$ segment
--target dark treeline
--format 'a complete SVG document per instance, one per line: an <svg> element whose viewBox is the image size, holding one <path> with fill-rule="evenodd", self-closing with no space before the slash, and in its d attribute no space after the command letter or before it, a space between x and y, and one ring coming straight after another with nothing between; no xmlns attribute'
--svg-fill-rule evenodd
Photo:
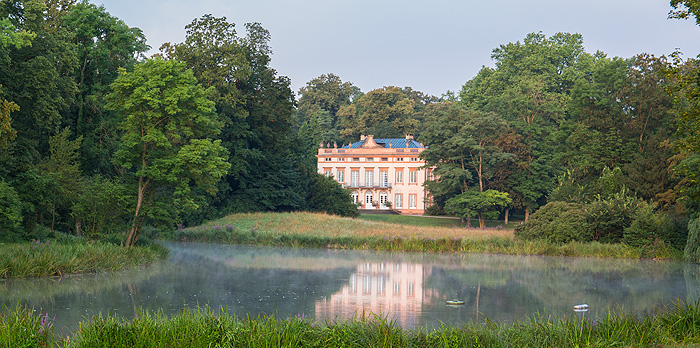
<svg viewBox="0 0 700 348"><path fill-rule="evenodd" d="M436 97L412 89L389 86L365 92L334 74L325 74L308 82L296 99L288 80L271 67L270 33L256 22L241 27L210 14L193 20L182 43L165 43L153 58L146 58L146 38L138 28L130 28L104 8L75 0L0 0L0 228L4 239L32 239L57 230L90 237L126 232L126 245L134 244L144 226L171 228L177 224L191 225L235 212L312 210L352 216L358 214L347 193L336 182L316 173L316 154L320 142L341 145L356 141L361 133L393 138L411 134L429 147L423 154L428 166L434 167L434 179L425 184L431 195L430 214L451 214L470 219L508 218L515 213L527 220L515 233L521 238L545 238L553 242L582 241L621 242L643 246L669 245L697 256L692 245L700 229L697 181L698 162L698 61L675 54L668 57L643 54L628 58L608 57L604 52L585 52L581 34L558 33L548 37L541 33L528 34L522 42L504 44L493 50L494 68L485 67L458 92ZM673 1L670 18L696 18L697 1Z"/></svg>

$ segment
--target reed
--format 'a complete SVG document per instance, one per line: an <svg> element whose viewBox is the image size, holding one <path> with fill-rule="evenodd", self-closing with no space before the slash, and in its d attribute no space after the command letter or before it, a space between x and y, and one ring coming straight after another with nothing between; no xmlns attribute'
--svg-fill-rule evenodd
<svg viewBox="0 0 700 348"><path fill-rule="evenodd" d="M24 243L0 244L0 278L13 278L59 276L67 274L89 273L120 270L126 268L150 263L166 257L169 252L164 247L152 243L146 246L139 246L127 248L108 243L79 241L35 241Z"/></svg>
<svg viewBox="0 0 700 348"><path fill-rule="evenodd" d="M49 317L21 307L10 308L8 314L0 316L0 341L4 346L59 347L87 348L98 347L495 347L685 347L700 344L699 315L699 303L677 302L674 306L666 307L652 315L636 316L628 313L610 312L600 320L575 317L554 317L541 315L509 323L497 323L487 320L482 323L468 323L457 326L443 324L435 328L404 329L385 317L364 314L350 320L318 323L302 315L289 318L280 318L273 316L245 317L231 316L222 309L215 312L208 308L196 310L184 310L172 318L163 314L140 311L138 317L131 321L115 316L98 315L81 324L72 337L54 339Z"/></svg>
<svg viewBox="0 0 700 348"><path fill-rule="evenodd" d="M319 248L344 249L366 249L386 251L489 253L495 254L617 258L638 259L642 257L664 259L682 259L682 254L670 247L658 244L653 248L637 248L622 244L580 243L575 242L563 245L553 244L546 241L525 241L516 239L511 230L503 228L493 228L479 229L473 228L405 225L359 219L344 218L325 214L296 212L298 213L263 213L235 214L195 227L187 228L181 227L162 236L167 239L183 241Z"/></svg>

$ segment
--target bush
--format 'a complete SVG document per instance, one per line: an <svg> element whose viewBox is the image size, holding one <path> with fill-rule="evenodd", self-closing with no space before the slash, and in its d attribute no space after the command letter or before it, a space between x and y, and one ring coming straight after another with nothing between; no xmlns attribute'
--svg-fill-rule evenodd
<svg viewBox="0 0 700 348"><path fill-rule="evenodd" d="M555 243L566 243L571 241L588 242L594 240L594 234L588 223L584 205L576 203L556 202L550 202L533 214L529 221L516 227L515 236L525 240L530 240L543 239Z"/></svg>
<svg viewBox="0 0 700 348"><path fill-rule="evenodd" d="M606 243L617 243L623 241L624 230L629 227L637 216L637 211L646 204L634 197L627 195L628 191L624 189L619 192L606 198L600 197L586 206L586 213L589 226L593 229L595 240Z"/></svg>
<svg viewBox="0 0 700 348"><path fill-rule="evenodd" d="M309 190L308 209L314 212L324 212L331 214L347 217L355 217L359 216L359 212L349 192L345 189L337 182L331 178L321 174L315 174L311 179Z"/></svg>
<svg viewBox="0 0 700 348"><path fill-rule="evenodd" d="M671 238L670 238L674 231L674 227L669 218L663 213L654 211L653 206L646 204L636 212L636 217L633 221L630 226L624 229L623 238L624 242L631 246L640 247L653 244L658 240L670 244Z"/></svg>

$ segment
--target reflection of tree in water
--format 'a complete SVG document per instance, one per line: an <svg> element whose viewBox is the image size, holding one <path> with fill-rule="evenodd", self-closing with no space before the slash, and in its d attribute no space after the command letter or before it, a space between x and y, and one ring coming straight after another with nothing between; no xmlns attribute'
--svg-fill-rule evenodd
<svg viewBox="0 0 700 348"><path fill-rule="evenodd" d="M686 264L683 269L684 278L686 282L687 296L684 301L691 302L697 301L700 297L700 267L696 264Z"/></svg>

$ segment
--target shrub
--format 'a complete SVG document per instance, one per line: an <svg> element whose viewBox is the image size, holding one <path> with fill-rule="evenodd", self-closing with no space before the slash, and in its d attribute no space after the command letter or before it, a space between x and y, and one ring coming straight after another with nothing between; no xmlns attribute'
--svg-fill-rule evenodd
<svg viewBox="0 0 700 348"><path fill-rule="evenodd" d="M653 206L646 204L635 213L636 217L628 227L624 229L623 237L623 241L629 245L639 247L652 244L659 240L670 244L670 238L673 232L674 227L669 218L663 213L654 211Z"/></svg>
<svg viewBox="0 0 700 348"><path fill-rule="evenodd" d="M624 230L631 225L637 215L637 211L646 204L634 197L628 195L627 189L622 189L621 191L606 198L600 197L586 206L586 213L589 226L593 229L595 235L594 239L601 242L614 243L621 242L623 239Z"/></svg>
<svg viewBox="0 0 700 348"><path fill-rule="evenodd" d="M359 212L351 197L349 192L345 189L337 182L331 178L321 174L315 174L311 180L309 190L308 207L310 211L319 212L324 212L331 214L348 217L355 217L359 216Z"/></svg>
<svg viewBox="0 0 700 348"><path fill-rule="evenodd" d="M587 221L587 216L583 205L577 203L555 202L550 202L533 214L529 221L518 226L515 231L516 237L527 240L543 239L555 243L566 243L572 241L587 242L593 240L594 235Z"/></svg>

